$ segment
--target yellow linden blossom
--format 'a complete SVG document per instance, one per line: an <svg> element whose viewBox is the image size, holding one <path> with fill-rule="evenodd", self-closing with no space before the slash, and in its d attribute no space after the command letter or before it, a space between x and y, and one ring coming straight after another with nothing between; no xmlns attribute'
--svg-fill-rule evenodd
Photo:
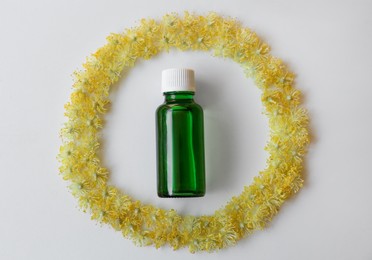
<svg viewBox="0 0 372 260"><path fill-rule="evenodd" d="M303 179L301 175L303 159L310 141L308 128L309 122L307 111L300 106L301 92L293 87L294 76L280 59L270 55L270 47L259 38L251 29L242 27L235 19L221 17L215 13L202 16L186 12L182 17L175 13L167 14L159 21L152 19L142 19L137 27L129 29L122 33L111 34L107 38L107 44L88 57L82 70L74 73L75 79L70 100L65 106L65 115L68 119L60 132L62 143L57 158L61 164L59 169L63 179L67 180L72 194L78 198L79 204L84 211L90 212L91 218L110 225L140 246L152 245L158 248L169 244L174 250L187 246L192 253L199 251L214 251L234 245L241 239L257 230L263 229L278 212L284 201L297 192L303 186ZM150 59L161 51L168 51L172 49L211 51L215 56L231 59L241 65L245 74L253 79L258 88L262 90L262 101L269 119L270 139L265 147L268 152L267 167L256 176L251 185L245 186L241 194L233 197L226 205L217 210L210 216L181 216L173 209L167 210L144 204L124 193L115 187L108 185L109 171L102 165L100 157L100 132L104 124L104 116L110 105L109 93L111 85L118 81L123 71L127 71L140 59Z"/></svg>

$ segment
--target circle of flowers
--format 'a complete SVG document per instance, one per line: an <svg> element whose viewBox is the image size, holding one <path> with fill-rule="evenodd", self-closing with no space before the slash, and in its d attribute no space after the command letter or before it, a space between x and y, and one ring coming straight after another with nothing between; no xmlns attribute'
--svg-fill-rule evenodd
<svg viewBox="0 0 372 260"><path fill-rule="evenodd" d="M82 209L91 213L91 218L110 225L115 229L141 246L153 245L157 248L168 244L175 250L187 246L190 252L203 251L213 251L233 245L239 240L257 230L264 228L277 213L283 202L297 192L304 183L301 174L303 167L303 158L309 143L308 120L307 111L300 106L300 91L293 87L294 75L281 60L270 55L270 48L251 29L243 27L235 19L222 17L213 12L205 16L192 14L185 12L183 17L175 13L166 14L159 22L153 19L142 19L137 27L128 29L123 33L112 33L107 38L107 43L90 56L83 65L84 69L76 72L70 101L65 104L65 116L68 118L60 132L62 143L57 158L61 164L59 170L64 179L69 181L71 193L77 198ZM191 50L212 51L214 56L232 59L242 67L246 76L252 78L258 88L262 90L261 98L265 109L263 113L269 117L270 138L265 147L269 154L266 168L255 177L252 184L244 187L242 193L231 198L226 205L216 210L213 215L194 216L190 215L181 216L174 209L166 210L137 200L108 184L109 170L102 165L99 154L100 150L100 131L104 124L104 116L110 105L109 95L111 86L118 81L123 72L134 66L138 59L150 59L163 50L168 51L173 48L183 51Z"/></svg>

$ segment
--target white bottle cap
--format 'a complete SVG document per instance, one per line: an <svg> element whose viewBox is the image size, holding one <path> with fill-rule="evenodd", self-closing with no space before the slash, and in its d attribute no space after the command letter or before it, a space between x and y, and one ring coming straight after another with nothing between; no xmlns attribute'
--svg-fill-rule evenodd
<svg viewBox="0 0 372 260"><path fill-rule="evenodd" d="M190 69L180 68L181 69L175 68L171 68L173 69L167 69L162 71L162 92L179 91L190 91L195 92L195 86L194 71Z"/></svg>

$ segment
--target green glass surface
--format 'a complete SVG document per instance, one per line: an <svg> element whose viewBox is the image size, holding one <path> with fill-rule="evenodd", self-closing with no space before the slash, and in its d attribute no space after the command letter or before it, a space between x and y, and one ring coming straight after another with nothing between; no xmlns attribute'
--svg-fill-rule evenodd
<svg viewBox="0 0 372 260"><path fill-rule="evenodd" d="M157 108L156 113L157 160L157 189L159 197L200 197L205 195L205 166L204 143L204 132L203 111L201 106L194 102L194 92L186 91L177 91L175 92L164 92L165 102Z"/></svg>

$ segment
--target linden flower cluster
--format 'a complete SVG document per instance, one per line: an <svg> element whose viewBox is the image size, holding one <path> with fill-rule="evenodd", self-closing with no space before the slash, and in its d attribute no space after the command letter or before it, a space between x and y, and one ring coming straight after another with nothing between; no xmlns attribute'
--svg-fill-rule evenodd
<svg viewBox="0 0 372 260"><path fill-rule="evenodd" d="M264 228L277 213L283 202L299 190L304 183L301 175L303 158L309 143L307 111L300 107L300 91L293 87L294 76L280 60L270 55L268 45L249 29L241 27L237 21L231 18L224 18L214 13L203 16L187 13L182 16L173 13L165 15L161 20L143 19L137 27L128 29L123 33L113 34L107 37L107 44L90 56L83 66L83 70L75 72L74 90L69 101L65 106L65 115L68 119L61 131L62 144L57 157L61 164L60 172L64 179L69 181L72 194L77 198L82 209L91 213L91 218L108 224L141 246L153 245L157 248L168 244L175 250L187 246L190 252L203 251L213 251L233 245L239 240L257 230ZM226 205L215 211L214 215L190 216L181 216L174 210L167 210L144 204L108 184L109 171L102 165L99 154L100 148L100 131L104 124L104 116L110 104L110 86L117 81L124 71L135 65L138 59L149 59L162 51L171 49L212 51L215 56L232 59L241 65L246 75L254 79L255 84L262 90L262 101L269 120L270 138L265 148L268 152L267 167L256 176L251 186L245 186L241 194L232 198Z"/></svg>

